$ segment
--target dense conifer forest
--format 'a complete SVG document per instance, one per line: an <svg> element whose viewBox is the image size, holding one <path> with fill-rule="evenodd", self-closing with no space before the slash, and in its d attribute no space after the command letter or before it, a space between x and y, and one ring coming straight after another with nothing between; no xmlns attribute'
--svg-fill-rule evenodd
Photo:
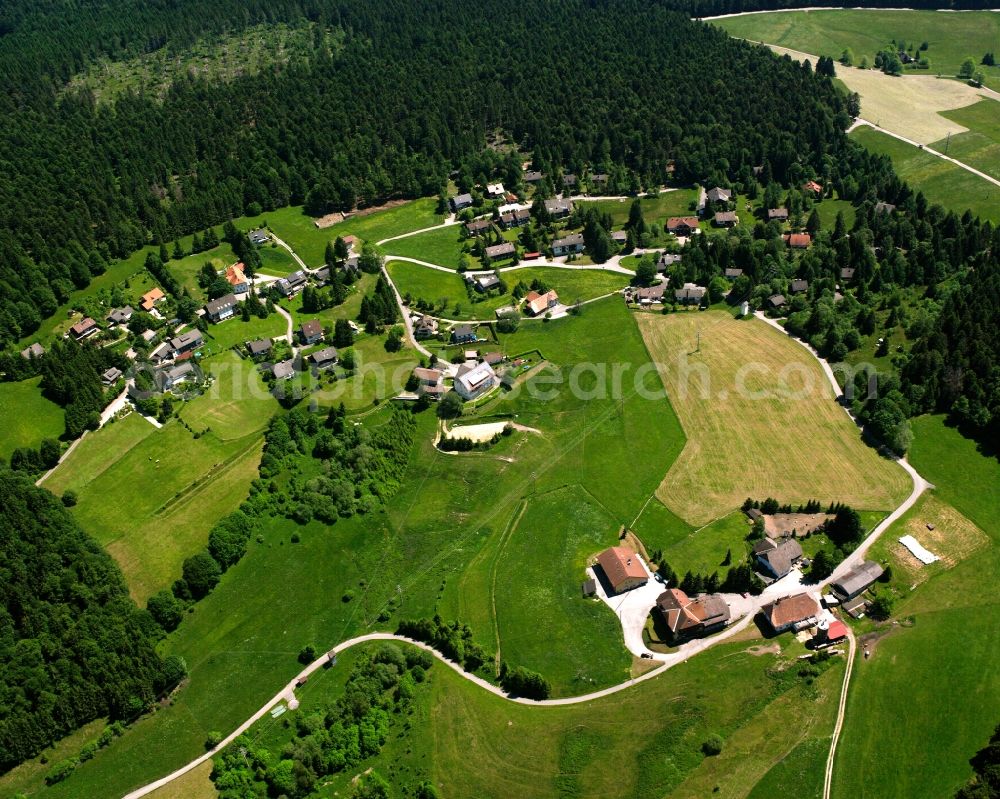
<svg viewBox="0 0 1000 799"><path fill-rule="evenodd" d="M805 158L814 169L842 153L847 115L844 101L827 80L734 41L658 4L630 2L486 3L473 9L458 0L442 0L429 6L397 0L373 4L344 0L324 4L321 24L341 27L347 36L341 51L313 51L282 71L216 85L180 78L162 103L134 95L98 108L87 94L60 94L61 85L90 53L81 41L57 57L25 28L0 39L0 66L8 84L22 87L0 99L0 158L19 167L0 173L0 331L6 341L28 334L76 288L86 285L103 260L124 256L150 241L166 241L255 209L305 203L314 213L439 192L453 167L468 161L475 176L487 136L500 132L532 151L539 162L569 170L588 164L619 164L637 173L646 184L661 182L672 159L682 180L732 173L767 158L781 179L792 162ZM162 19L153 16L146 46L156 46ZM196 4L166 14L172 20L202 13ZM119 37L139 48L139 30ZM82 22L70 35L72 43L88 29ZM614 46L629 30L629 47ZM36 70L25 77L22 57ZM104 29L97 18L91 37Z"/></svg>
<svg viewBox="0 0 1000 799"><path fill-rule="evenodd" d="M123 577L113 559L83 531L51 493L35 487L26 477L0 466L0 591L4 595L0 616L0 771L10 768L86 722L105 716L128 721L139 715L169 686L170 676L154 649L156 625L145 611L140 611L130 598Z"/></svg>
<svg viewBox="0 0 1000 799"><path fill-rule="evenodd" d="M233 0L142 3L113 0L107 3L11 3L0 36L0 158L16 167L0 171L0 343L8 345L31 333L63 302L114 259L246 213L300 203L314 214L441 192L450 174L462 188L491 176L519 183L519 158L502 158L486 144L504 139L546 172L606 171L635 190L661 184L672 167L675 181L747 187L760 167L769 183L795 188L801 179L815 176L861 207L882 199L905 209L907 219L866 220L872 247L842 235L821 267L805 264L813 275L848 263L857 269L862 295L952 281L939 300L948 313L919 326L912 365L900 364L902 383L884 421L924 410L950 410L975 433L988 432L995 423L996 369L984 336L999 312L987 278L997 266L991 226L932 209L896 178L887 159L869 155L843 135L853 104L823 76L689 20L687 16L745 9L743 0L565 0L512 4L489 0L472 8L459 0L419 4L396 0L373 4L350 0ZM120 59L161 49L178 50L209 33L228 33L275 21L315 24L314 47L272 71L219 84L180 75L164 100L132 94L100 106L86 91L66 92L67 80L97 58ZM867 325L870 315L859 312L840 324L841 342L849 325ZM705 263L724 267L731 247L705 256ZM762 282L766 264L757 258L749 279ZM816 317L807 332L828 334L830 325ZM322 32L340 32L335 51ZM827 354L837 355L837 336L828 337Z"/></svg>

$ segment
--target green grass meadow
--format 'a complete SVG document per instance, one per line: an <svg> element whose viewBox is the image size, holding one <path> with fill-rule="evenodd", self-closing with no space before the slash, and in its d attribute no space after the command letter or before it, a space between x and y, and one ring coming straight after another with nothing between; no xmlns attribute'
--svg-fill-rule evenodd
<svg viewBox="0 0 1000 799"><path fill-rule="evenodd" d="M965 170L938 157L922 151L912 145L870 128L860 127L851 133L852 138L874 152L890 156L897 173L915 189L923 192L928 200L960 213L967 209L985 219L995 223L1000 221L1000 189Z"/></svg>
<svg viewBox="0 0 1000 799"><path fill-rule="evenodd" d="M950 796L972 773L967 761L984 744L1000 719L1000 677L995 667L1000 648L995 632L1000 618L995 586L1000 578L1000 531L996 511L1000 504L1000 463L978 451L975 444L944 424L942 417L922 417L914 421L914 440L909 459L919 472L936 486L930 496L954 508L988 536L989 544L953 564L938 563L926 568L929 575L914 591L903 577L894 577L893 586L898 596L894 616L909 621L879 640L870 660L857 660L833 782L833 796L928 797ZM889 558L896 574L903 570L889 548L913 518L922 525L928 500L922 500L886 533L873 552Z"/></svg>
<svg viewBox="0 0 1000 799"><path fill-rule="evenodd" d="M668 217L693 215L698 193L697 189L683 188L660 193L657 197L641 196L640 203L647 226L656 223L664 226ZM614 227L619 229L627 222L633 200L629 198L608 200L580 200L577 204L584 207L595 207L601 211L610 214Z"/></svg>
<svg viewBox="0 0 1000 799"><path fill-rule="evenodd" d="M383 248L386 253L414 258L457 270L465 242L462 225L453 225L388 242ZM469 260L474 260L471 255Z"/></svg>
<svg viewBox="0 0 1000 799"><path fill-rule="evenodd" d="M967 132L955 135L934 144L933 148L1000 180L1000 103L992 99L984 99L972 105L948 111L942 112L943 116L968 128Z"/></svg>
<svg viewBox="0 0 1000 799"><path fill-rule="evenodd" d="M57 495L70 488L78 493L79 501L73 512L82 525L119 561L134 596L140 603L178 577L183 560L205 546L211 526L245 499L250 481L256 477L262 443L261 434L271 416L279 409L276 402L261 388L258 376L233 353L204 367L219 375L207 393L181 405L178 414L196 431L198 438L174 419L158 430L136 412L87 436L44 484Z"/></svg>
<svg viewBox="0 0 1000 799"><path fill-rule="evenodd" d="M64 431L64 414L63 409L43 396L40 388L41 376L18 382L0 382L0 418L4 419L0 427L0 458L9 459L13 451L20 447L37 447L43 438L59 439Z"/></svg>

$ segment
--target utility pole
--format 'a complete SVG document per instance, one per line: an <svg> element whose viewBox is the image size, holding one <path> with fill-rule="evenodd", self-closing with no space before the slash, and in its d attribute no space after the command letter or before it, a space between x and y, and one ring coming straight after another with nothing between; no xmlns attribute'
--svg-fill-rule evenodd
<svg viewBox="0 0 1000 799"><path fill-rule="evenodd" d="M950 139L951 133L950 130L947 135L946 144L944 151L944 154L947 155L950 143Z"/></svg>

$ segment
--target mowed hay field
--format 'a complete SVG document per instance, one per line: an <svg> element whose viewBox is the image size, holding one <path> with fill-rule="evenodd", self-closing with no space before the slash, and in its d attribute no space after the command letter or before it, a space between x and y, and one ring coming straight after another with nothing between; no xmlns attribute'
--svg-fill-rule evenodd
<svg viewBox="0 0 1000 799"><path fill-rule="evenodd" d="M966 126L946 116L944 112L978 103L984 95L982 90L962 82L942 79L923 73L894 77L879 71L840 67L837 76L852 91L861 96L861 116L885 129L924 144L929 144L950 134L960 134L968 130ZM775 45L767 46L780 55L789 55L793 60L815 62L813 55Z"/></svg>
<svg viewBox="0 0 1000 799"><path fill-rule="evenodd" d="M652 358L657 363L688 442L656 493L669 508L691 524L704 524L738 507L746 497L772 497L795 504L815 497L823 502L842 501L860 509L884 510L895 507L909 494L909 481L903 470L864 444L856 427L833 399L832 390L816 360L799 344L759 320L737 321L724 311L670 315L638 314L637 321ZM694 352L700 329L700 351Z"/></svg>

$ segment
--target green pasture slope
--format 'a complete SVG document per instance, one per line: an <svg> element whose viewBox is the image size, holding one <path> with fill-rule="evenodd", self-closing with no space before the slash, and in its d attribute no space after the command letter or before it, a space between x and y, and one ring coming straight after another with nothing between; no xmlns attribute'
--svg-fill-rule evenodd
<svg viewBox="0 0 1000 799"><path fill-rule="evenodd" d="M390 260L387 268L400 294L415 302L422 299L440 309L440 313L449 318L491 320L496 309L511 305L511 294L489 297L474 295L475 301L470 301L463 278L457 273L453 274L407 262ZM629 276L596 268L568 269L526 265L513 269L502 269L501 276L511 290L519 281L529 285L536 279L557 292L564 303L582 302L620 290L628 284Z"/></svg>
<svg viewBox="0 0 1000 799"><path fill-rule="evenodd" d="M967 209L987 220L1000 223L1000 188L951 163L883 133L867 127L859 127L849 135L873 152L890 156L897 173L915 189L923 192L927 199L957 213L962 213Z"/></svg>
<svg viewBox="0 0 1000 799"><path fill-rule="evenodd" d="M948 569L935 564L930 577L911 593L909 585L894 585L901 597L893 615L913 621L880 639L869 662L859 658L855 669L833 783L833 799L863 796L913 798L950 796L972 773L967 759L983 746L1000 719L1000 673L996 668L1000 647L996 632L1000 619L996 587L1000 577L1000 463L978 451L975 444L944 424L941 417L923 417L914 421L914 440L909 459L916 469L936 486L931 496L952 506L987 534L990 543ZM922 521L920 503L887 533L879 546L896 540L911 517Z"/></svg>
<svg viewBox="0 0 1000 799"><path fill-rule="evenodd" d="M42 396L40 387L41 377L17 382L0 382L0 458L8 460L14 450L20 447L37 447L43 438L59 439L64 431L64 413L61 407Z"/></svg>
<svg viewBox="0 0 1000 799"><path fill-rule="evenodd" d="M142 604L152 594L168 585L180 575L182 561L203 547L213 524L244 501L250 481L256 476L261 449L261 433L278 406L262 386L259 376L233 353L204 365L218 377L206 394L181 405L179 413L199 437L173 419L158 430L136 412L87 436L44 484L57 495L70 488L78 493L79 501L73 512L83 526L119 561L134 597Z"/></svg>
<svg viewBox="0 0 1000 799"><path fill-rule="evenodd" d="M496 621L489 593L466 591L466 587L491 584L501 534L521 503L566 485L579 486L597 515L574 517L569 507L550 516L551 535L561 539L574 518L597 520L601 529L581 531L593 541L570 554L557 580L572 580L564 596L537 605L531 632L540 643L522 642L523 666L552 673L554 692L564 695L581 690L572 678L581 670L606 685L617 681L628 660L612 668L603 662L611 648L604 639L613 618L610 609L585 607L593 623L558 628L565 604L584 578L578 555L615 543L618 525L633 519L683 445L683 435L666 399L641 399L627 382L623 398L581 400L565 389L548 401L516 393L498 398L485 413L512 413L544 435L518 434L502 460L487 452L466 457L441 454L431 445L436 424L432 411L419 415L418 434L406 479L389 510L341 521L329 528L313 523L302 529L287 521L271 522L248 553L166 641L163 652L183 655L191 669L192 681L172 705L132 729L120 742L78 770L71 781L46 791L53 796L113 795L182 763L200 750L207 730L232 728L279 688L297 668L295 657L304 642L327 646L366 629L394 627L396 618L440 614L469 622L483 646L496 650ZM565 378L578 361L628 362L633 370L648 360L639 333L619 299L591 305L582 316L524 328L502 342L508 353L540 348L553 365L545 379ZM561 630L560 649L550 652L541 643L548 627ZM401 607L387 623L376 621L389 602L401 600ZM365 425L378 425L387 417L379 413L362 420ZM509 590L527 588L514 570ZM298 532L301 542L290 544L291 533ZM513 543L530 549L530 539Z"/></svg>
<svg viewBox="0 0 1000 799"><path fill-rule="evenodd" d="M984 99L972 105L949 111L941 112L943 116L968 128L968 131L935 143L933 148L1000 180L1000 102L990 99Z"/></svg>
<svg viewBox="0 0 1000 799"><path fill-rule="evenodd" d="M971 57L978 63L986 52L995 51L1000 40L1000 14L987 11L947 13L937 11L837 9L831 10L751 14L712 21L733 36L778 45L812 54L839 57L845 48L852 48L856 64L865 56L872 65L876 52L889 45L892 40L904 40L917 46L926 41L929 45L926 55L932 64L929 72L915 71L916 74L955 76L965 58ZM1000 67L980 67L986 75L986 85L1000 90Z"/></svg>

